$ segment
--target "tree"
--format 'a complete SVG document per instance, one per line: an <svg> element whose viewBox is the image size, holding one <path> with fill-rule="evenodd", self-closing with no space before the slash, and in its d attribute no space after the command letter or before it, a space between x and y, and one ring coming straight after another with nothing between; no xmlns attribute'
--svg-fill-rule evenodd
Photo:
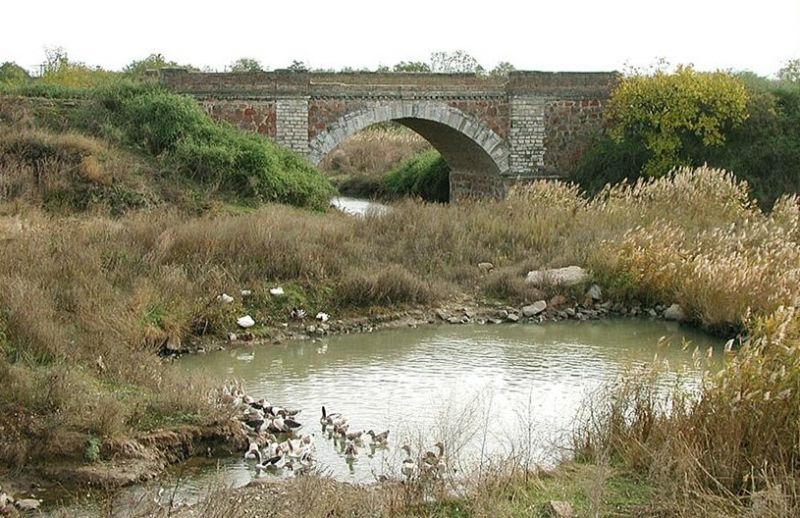
<svg viewBox="0 0 800 518"><path fill-rule="evenodd" d="M172 68L176 67L185 68L191 70L197 70L196 67L189 65L181 65L174 61L168 60L160 53L154 53L142 59L133 61L123 68L123 72L135 78L142 78L148 70L157 70L163 68Z"/></svg>
<svg viewBox="0 0 800 518"><path fill-rule="evenodd" d="M689 144L697 141L704 146L718 146L724 143L726 131L739 125L748 118L748 93L743 83L728 73L722 72L697 72L690 66L678 66L673 74L659 69L652 75L636 74L622 79L613 93L608 112L612 124L611 135L617 141L641 141L653 156L644 166L644 174L651 176L659 176L680 165L687 165L680 152Z"/></svg>
<svg viewBox="0 0 800 518"><path fill-rule="evenodd" d="M424 62L414 61L402 61L392 66L392 72L401 72L424 73L431 73L431 66Z"/></svg>
<svg viewBox="0 0 800 518"><path fill-rule="evenodd" d="M513 64L503 61L499 63L490 71L489 75L494 76L507 76L511 72L515 71L516 69Z"/></svg>
<svg viewBox="0 0 800 518"><path fill-rule="evenodd" d="M55 84L61 86L83 88L92 87L107 83L114 78L116 73L104 70L99 67L92 68L82 62L70 60L66 51L61 47L50 47L45 50L45 61L43 65L43 71L41 82L47 84Z"/></svg>
<svg viewBox="0 0 800 518"><path fill-rule="evenodd" d="M462 50L457 50L453 52L446 52L442 51L432 53L430 60L430 71L437 73L470 73L481 74L485 70L473 56Z"/></svg>
<svg viewBox="0 0 800 518"><path fill-rule="evenodd" d="M288 70L296 72L308 72L309 68L303 61L297 60L293 60L291 64L289 65Z"/></svg>
<svg viewBox="0 0 800 518"><path fill-rule="evenodd" d="M778 78L784 81L800 84L800 58L797 59L789 60L784 67L779 70L778 74Z"/></svg>
<svg viewBox="0 0 800 518"><path fill-rule="evenodd" d="M255 59L243 57L238 59L231 64L230 67L231 72L259 72L264 71L260 62Z"/></svg>
<svg viewBox="0 0 800 518"><path fill-rule="evenodd" d="M13 62L4 62L0 67L0 84L18 85L26 83L30 80L30 76L25 69Z"/></svg>

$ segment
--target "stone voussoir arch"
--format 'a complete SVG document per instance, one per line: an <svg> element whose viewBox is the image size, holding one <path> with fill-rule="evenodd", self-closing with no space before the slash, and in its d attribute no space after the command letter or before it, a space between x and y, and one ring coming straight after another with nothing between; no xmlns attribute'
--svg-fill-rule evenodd
<svg viewBox="0 0 800 518"><path fill-rule="evenodd" d="M460 135L462 142L470 142L473 152L478 149L496 168L495 173L504 176L509 174L509 151L507 142L480 120L458 109L443 103L436 103L429 101L396 101L389 103L360 109L343 115L310 141L309 146L309 158L316 166L337 146L360 131L374 124L390 121L396 121L418 132L438 149L437 143L424 131L420 131L413 122L418 121L425 124L433 123L441 126L444 133ZM446 160L448 153L442 152Z"/></svg>

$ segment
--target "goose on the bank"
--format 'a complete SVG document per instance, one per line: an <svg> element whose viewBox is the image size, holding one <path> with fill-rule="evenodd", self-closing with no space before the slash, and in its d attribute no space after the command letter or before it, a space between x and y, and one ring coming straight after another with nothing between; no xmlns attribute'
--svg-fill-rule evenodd
<svg viewBox="0 0 800 518"><path fill-rule="evenodd" d="M434 445L438 451L436 452L430 450L426 452L423 458L424 461L429 464L435 464L444 457L444 444L440 441Z"/></svg>
<svg viewBox="0 0 800 518"><path fill-rule="evenodd" d="M269 469L275 469L283 458L283 454L279 454L272 457L268 458L256 465L256 472L258 475L261 471L265 471Z"/></svg>
<svg viewBox="0 0 800 518"><path fill-rule="evenodd" d="M386 445L388 441L389 431L390 430L386 430L380 433L377 433L373 430L367 431L367 435L369 435L371 439L374 444L382 445Z"/></svg>
<svg viewBox="0 0 800 518"><path fill-rule="evenodd" d="M409 445L405 444L401 448L406 454L406 459L403 460L401 466L401 473L407 478L409 478L413 475L416 468L416 464L411 457L411 449Z"/></svg>
<svg viewBox="0 0 800 518"><path fill-rule="evenodd" d="M261 453L259 449L258 444L254 442L251 442L247 451L243 457L247 460L256 460L261 461Z"/></svg>

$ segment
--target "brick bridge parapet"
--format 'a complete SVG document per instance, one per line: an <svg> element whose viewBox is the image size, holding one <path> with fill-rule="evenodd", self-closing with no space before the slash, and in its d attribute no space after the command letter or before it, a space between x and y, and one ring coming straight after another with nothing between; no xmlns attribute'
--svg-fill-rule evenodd
<svg viewBox="0 0 800 518"><path fill-rule="evenodd" d="M316 165L338 145L357 132L375 123L395 121L419 133L440 151L451 167L451 199L475 196L502 196L510 184L521 179L563 177L571 173L585 149L589 136L601 126L603 109L619 76L612 72L513 72L507 77L485 77L472 74L361 73L321 73L286 71L235 73L195 73L180 69L162 69L159 73L160 82L174 91L195 96L212 116L246 130L256 131L304 155Z"/></svg>

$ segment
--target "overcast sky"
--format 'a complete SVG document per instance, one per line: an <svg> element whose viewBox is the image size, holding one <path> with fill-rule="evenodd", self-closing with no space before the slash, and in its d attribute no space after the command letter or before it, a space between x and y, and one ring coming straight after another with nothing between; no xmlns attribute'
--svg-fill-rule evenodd
<svg viewBox="0 0 800 518"><path fill-rule="evenodd" d="M665 57L671 63L692 63L700 69L748 69L764 75L774 74L788 59L800 57L800 0L486 0L482 2L415 0L391 2L349 0L205 1L138 0L125 2L78 0L3 0L0 39L0 62L14 61L30 69L43 60L45 47L62 46L72 59L116 70L130 62L158 51L171 60L221 70L238 57L254 57L271 69L284 67L297 58L316 68L373 67L409 60L427 61L432 51L464 49L489 69L505 60L524 70L620 70L627 65L645 66Z"/></svg>

